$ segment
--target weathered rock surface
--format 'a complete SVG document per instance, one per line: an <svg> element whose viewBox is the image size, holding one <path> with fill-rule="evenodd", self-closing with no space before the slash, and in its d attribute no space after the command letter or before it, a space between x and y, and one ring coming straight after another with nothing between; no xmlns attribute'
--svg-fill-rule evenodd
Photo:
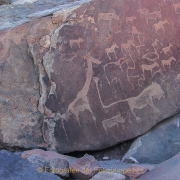
<svg viewBox="0 0 180 180"><path fill-rule="evenodd" d="M71 173L71 177L75 178L73 179L87 180L92 178L100 169L98 161L93 157L94 156L88 155L87 154L81 158L78 159L70 164L69 166Z"/></svg>
<svg viewBox="0 0 180 180"><path fill-rule="evenodd" d="M51 160L49 164L50 168L57 170L57 173L55 170L55 174L59 176L64 179L66 179L70 177L70 175L68 171L69 167L69 163L68 161L64 159L55 158Z"/></svg>
<svg viewBox="0 0 180 180"><path fill-rule="evenodd" d="M180 165L180 154L179 154L175 156L169 160L168 160L161 164L156 168L149 172L137 179L140 180L162 180L160 179L165 180L179 180L180 178L180 173L179 169Z"/></svg>
<svg viewBox="0 0 180 180"><path fill-rule="evenodd" d="M38 166L35 165L31 163L12 153L4 150L1 151L0 152L0 179L5 180L24 180L22 179L31 180L46 180L44 179L53 180L60 180L62 179L53 174L43 172L42 168L37 171Z"/></svg>
<svg viewBox="0 0 180 180"><path fill-rule="evenodd" d="M90 179L93 180L126 180L127 178L123 175L115 173L109 173L111 174L107 173L100 173L96 174L93 178Z"/></svg>
<svg viewBox="0 0 180 180"><path fill-rule="evenodd" d="M46 159L39 154L34 154L30 156L27 158L28 161L32 163L37 165L38 167L42 167L44 169L47 165Z"/></svg>
<svg viewBox="0 0 180 180"><path fill-rule="evenodd" d="M133 143L128 151L123 158L124 159L131 157L135 158L139 163L147 163L158 164L163 162L171 158L180 152L180 114L178 114L173 117L166 120L160 123L147 133L144 135L140 137Z"/></svg>
<svg viewBox="0 0 180 180"><path fill-rule="evenodd" d="M11 0L0 0L0 5L6 4L10 4L11 2Z"/></svg>
<svg viewBox="0 0 180 180"><path fill-rule="evenodd" d="M47 163L50 163L50 161L56 158L63 159L67 160L70 164L71 163L76 160L77 160L77 158L65 155L60 154L56 152L50 151L46 151L39 149L33 149L35 150L24 151L21 155L21 156L23 159L27 159L30 156L34 154L38 154L42 156L42 157L46 159Z"/></svg>
<svg viewBox="0 0 180 180"><path fill-rule="evenodd" d="M0 87L1 97L0 101L1 111L0 136L1 146L18 146L28 148L44 147L50 150L56 150L60 152L68 152L80 150L92 150L103 149L143 134L165 118L170 117L180 110L180 66L179 60L180 54L180 20L179 16L180 10L179 1L165 0L161 1L149 0L130 1L124 0L94 0L76 7L70 8L46 17L9 29L0 32L0 49L1 53L0 62ZM28 54L27 48L35 64Z"/></svg>
<svg viewBox="0 0 180 180"><path fill-rule="evenodd" d="M151 166L144 166L133 164L135 165L132 165L126 170L124 175L126 175L129 179L130 180L135 180L146 173L150 170L151 170L155 167Z"/></svg>
<svg viewBox="0 0 180 180"><path fill-rule="evenodd" d="M151 1L147 0L137 1L114 0L112 1L95 0L84 4L71 12L63 22L66 22L51 35L51 41L47 49L38 44L38 40L29 41L29 49L40 75L41 95L38 108L41 113L46 115L43 126L43 130L44 138L51 150L59 150L63 152L78 150L90 150L102 149L143 134L160 121L174 114L180 110L180 90L179 83L180 79L179 70L180 45L179 24L179 4L171 1ZM59 19L63 19L61 12L59 17L53 14L54 22L59 22Z"/></svg>

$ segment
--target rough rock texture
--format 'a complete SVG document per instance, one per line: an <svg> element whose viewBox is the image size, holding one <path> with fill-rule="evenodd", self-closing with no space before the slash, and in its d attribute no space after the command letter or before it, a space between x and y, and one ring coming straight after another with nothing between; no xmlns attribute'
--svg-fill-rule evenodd
<svg viewBox="0 0 180 180"><path fill-rule="evenodd" d="M161 164L156 168L149 172L137 179L140 180L179 180L180 178L180 173L179 169L180 165L180 154L179 154L175 156L169 160L168 160Z"/></svg>
<svg viewBox="0 0 180 180"><path fill-rule="evenodd" d="M30 156L34 154L38 154L45 158L47 162L48 163L55 158L64 159L68 161L70 163L71 163L76 160L77 160L76 158L65 155L60 154L56 152L50 151L46 151L38 149L33 149L35 150L24 151L21 155L22 158L25 159L26 159Z"/></svg>
<svg viewBox="0 0 180 180"><path fill-rule="evenodd" d="M44 179L53 180L62 180L58 176L48 173L43 172L43 169L38 169L38 172L37 169L39 167L23 159L17 155L14 154L4 150L3 150L1 151L0 152L0 179L3 180L25 180L23 179L30 180L46 180Z"/></svg>
<svg viewBox="0 0 180 180"><path fill-rule="evenodd" d="M123 175L115 173L99 173L92 178L90 179L93 180L126 180L127 178Z"/></svg>
<svg viewBox="0 0 180 180"><path fill-rule="evenodd" d="M129 179L130 180L135 180L149 171L149 170L146 166L142 166L138 165L134 164L136 165L132 165L128 168L127 169L124 175L126 175ZM149 168L154 169L152 167Z"/></svg>
<svg viewBox="0 0 180 180"><path fill-rule="evenodd" d="M0 135L1 146L18 146L27 148L42 147L61 152L69 152L79 150L92 150L103 149L143 134L163 119L173 115L180 110L180 74L179 70L180 44L180 5L178 0L164 0L160 1L150 0L94 0L77 7L70 8L46 17L35 20L12 29L5 30L0 32L0 49L1 53L0 62L0 90L1 94L0 103L1 110ZM27 53L27 48L35 64Z"/></svg>
<svg viewBox="0 0 180 180"><path fill-rule="evenodd" d="M95 0L84 4L70 13L64 21L60 12L60 17L53 15L54 22L62 22L66 22L51 35L51 40L45 48L39 45L38 41L32 36L29 37L29 48L31 54L34 60L34 64L38 68L40 76L41 96L38 109L41 113L46 115L43 126L43 132L44 138L51 150L59 150L63 152L78 150L94 150L106 148L121 142L135 137L144 133L162 120L174 114L180 110L180 86L178 85L180 80L179 64L180 50L179 18L180 6L178 2L166 1L158 1L141 0L137 1L115 0Z"/></svg>
<svg viewBox="0 0 180 180"><path fill-rule="evenodd" d="M180 114L178 114L173 117L166 120L160 123L147 133L144 135L140 137L135 141L133 143L128 151L123 158L123 160L130 157L134 158L140 163L147 163L158 164L163 162L171 158L180 152Z"/></svg>
<svg viewBox="0 0 180 180"><path fill-rule="evenodd" d="M11 2L11 0L0 0L0 5L6 4L10 4Z"/></svg>
<svg viewBox="0 0 180 180"><path fill-rule="evenodd" d="M78 159L70 164L69 167L71 171L71 177L75 178L73 179L87 180L92 178L100 169L98 161L92 156L90 156L86 154L86 155L81 158Z"/></svg>
<svg viewBox="0 0 180 180"><path fill-rule="evenodd" d="M45 168L47 165L46 159L40 155L38 154L34 154L30 156L27 158L28 161L32 163L37 165L39 167Z"/></svg>
<svg viewBox="0 0 180 180"><path fill-rule="evenodd" d="M58 170L57 173L55 170L55 174L59 176L64 179L70 178L68 177L70 176L68 171L69 167L69 163L68 161L64 159L55 158L51 160L49 164L50 168L54 169L52 168L54 168Z"/></svg>

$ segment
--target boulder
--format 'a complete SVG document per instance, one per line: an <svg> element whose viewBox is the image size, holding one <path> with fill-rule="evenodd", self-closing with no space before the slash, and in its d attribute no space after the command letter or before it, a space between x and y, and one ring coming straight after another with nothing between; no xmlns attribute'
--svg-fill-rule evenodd
<svg viewBox="0 0 180 180"><path fill-rule="evenodd" d="M42 156L42 157L46 159L47 163L50 163L50 161L56 158L60 159L64 159L68 161L70 163L71 163L77 159L77 158L65 155L63 155L53 151L46 151L39 149L36 149L32 150L24 151L21 155L21 156L23 159L27 159L30 156L34 154L38 154Z"/></svg>
<svg viewBox="0 0 180 180"><path fill-rule="evenodd" d="M94 156L88 155L87 154L81 158L78 159L70 164L69 168L71 173L71 177L75 178L73 179L87 180L92 178L100 169L98 161L93 157Z"/></svg>
<svg viewBox="0 0 180 180"><path fill-rule="evenodd" d="M69 176L69 163L68 161L64 159L55 158L51 160L49 164L50 168L53 169L54 169L54 173L64 179L65 179L69 178L70 174Z"/></svg>
<svg viewBox="0 0 180 180"><path fill-rule="evenodd" d="M0 103L0 147L21 147L31 149L40 147L46 149L64 153L83 150L100 150L139 136L145 133L162 120L175 114L180 110L180 75L179 71L180 65L180 51L179 16L180 6L177 1L165 0L161 1L149 0L130 1L124 0L93 0L71 8L67 8L60 11L43 11L48 16L40 18L43 13L30 15L31 21L12 28L0 31L0 90L1 94Z"/></svg>
<svg viewBox="0 0 180 180"><path fill-rule="evenodd" d="M137 162L141 163L158 164L163 162L171 158L180 152L180 140L179 142L180 136L180 114L178 114L173 117L167 119L157 125L152 129L144 135L140 137L133 143L128 151L123 158L123 160L132 158L136 159Z"/></svg>
<svg viewBox="0 0 180 180"><path fill-rule="evenodd" d="M178 14L180 9L178 3L168 1L142 0L138 1L114 0L93 0L82 5L70 12L65 17L66 21L61 17L63 13L57 13L53 17L53 22L58 23L62 18L64 23L52 33L50 45L46 46L41 46L36 38L32 36L27 37L29 47L29 51L39 72L40 77L39 82L42 89L38 109L44 115L43 128L43 136L49 150L60 150L60 152L65 152L103 149L136 137L145 133L159 122L168 117L177 113L180 109L180 86L178 85L180 81L179 67L180 47L179 23ZM48 38L45 40L43 36L43 41L48 42Z"/></svg>
<svg viewBox="0 0 180 180"><path fill-rule="evenodd" d="M93 180L102 180L100 179L105 180L126 180L127 178L123 175L115 173L100 173L96 174L93 178L90 179Z"/></svg>
<svg viewBox="0 0 180 180"><path fill-rule="evenodd" d="M143 175L139 178L137 179L140 180L161 180L159 179L166 180L179 180L180 178L180 173L179 169L180 165L180 154L177 155L170 159L166 161L161 164L156 168L149 172Z"/></svg>
<svg viewBox="0 0 180 180"><path fill-rule="evenodd" d="M126 170L124 175L126 175L129 179L130 180L134 180L138 179L138 178L146 173L150 170L154 169L154 166L142 165L138 165L134 164L132 165L128 168Z"/></svg>
<svg viewBox="0 0 180 180"><path fill-rule="evenodd" d="M38 167L42 167L44 169L46 167L47 163L45 158L38 154L34 154L30 156L27 158L28 161L32 163L37 165Z"/></svg>
<svg viewBox="0 0 180 180"><path fill-rule="evenodd" d="M0 0L0 5L6 4L10 4L11 2L11 0Z"/></svg>
<svg viewBox="0 0 180 180"><path fill-rule="evenodd" d="M17 155L14 154L5 150L1 150L3 151L0 151L0 179L5 180L20 180L24 179L29 180L46 180L44 179L53 180L61 180L61 178L53 174L48 173L43 171L43 169L42 168L23 159Z"/></svg>

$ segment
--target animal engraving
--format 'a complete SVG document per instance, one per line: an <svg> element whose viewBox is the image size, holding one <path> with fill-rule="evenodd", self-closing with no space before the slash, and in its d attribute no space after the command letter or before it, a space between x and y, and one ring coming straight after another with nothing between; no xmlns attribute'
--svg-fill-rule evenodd
<svg viewBox="0 0 180 180"><path fill-rule="evenodd" d="M123 60L127 60L124 58L120 58L118 61L114 62L107 63L104 67L104 71L106 79L107 80L109 85L110 85L110 82L108 78L107 77L106 72L106 68L108 65L112 65L113 64L117 66L120 66L118 67L122 70L120 71L124 70L122 68L122 64L126 61L120 62Z"/></svg>
<svg viewBox="0 0 180 180"><path fill-rule="evenodd" d="M132 17L126 17L126 23L131 22L133 26L133 21L137 19L135 16L130 16Z"/></svg>
<svg viewBox="0 0 180 180"><path fill-rule="evenodd" d="M108 129L110 129L115 126L117 126L118 131L120 131L119 127L119 123L125 123L125 120L121 115L120 113L119 115L117 115L109 119L106 119L102 121L102 124L105 131L108 136Z"/></svg>
<svg viewBox="0 0 180 180"><path fill-rule="evenodd" d="M166 47L162 49L162 50L167 57L168 54L172 54L171 47L173 47L173 45L172 44L168 44L170 45Z"/></svg>
<svg viewBox="0 0 180 180"><path fill-rule="evenodd" d="M78 123L80 125L79 117L79 113L85 110L86 110L90 111L96 124L96 118L95 118L91 109L87 95L88 93L90 84L92 79L93 71L92 67L92 63L99 64L101 64L102 63L98 60L94 58L88 53L84 58L87 60L87 64L88 66L86 76L86 81L83 87L78 93L75 99L69 106L67 112L71 111L75 116Z"/></svg>
<svg viewBox="0 0 180 180"><path fill-rule="evenodd" d="M144 75L144 71L147 70L145 71L150 71L152 76L152 72L153 68L157 67L155 66L159 67L158 63L154 62L156 63L154 63L151 65L142 64L141 66L140 66L143 72L143 77Z"/></svg>
<svg viewBox="0 0 180 180"><path fill-rule="evenodd" d="M155 21L158 19L156 18L161 18L161 11L153 11L155 12L146 14L145 18L146 20L147 25L148 23L149 20L154 20Z"/></svg>
<svg viewBox="0 0 180 180"><path fill-rule="evenodd" d="M157 34L159 35L158 32L158 30L162 29L165 34L165 32L164 25L167 24L169 24L167 20L163 20L165 21L159 21L158 23L154 24L154 27Z"/></svg>
<svg viewBox="0 0 180 180"><path fill-rule="evenodd" d="M74 44L78 44L79 49L80 47L80 43L84 42L85 41L81 38L74 40L70 40L69 42L70 44L70 46L72 49Z"/></svg>
<svg viewBox="0 0 180 180"><path fill-rule="evenodd" d="M98 20L101 21L102 20L109 21L110 27L111 30L111 24L113 19L118 20L119 20L119 18L116 14L112 13L99 13L98 16Z"/></svg>
<svg viewBox="0 0 180 180"><path fill-rule="evenodd" d="M178 4L173 4L173 9L174 9L177 14L178 12L178 11L180 8L180 3L176 3Z"/></svg>
<svg viewBox="0 0 180 180"><path fill-rule="evenodd" d="M157 43L160 42L156 39L155 38L155 42L151 44L154 50L154 52L150 52L142 56L143 59L147 59L149 61L154 61L158 59L159 59L159 55L156 49Z"/></svg>
<svg viewBox="0 0 180 180"><path fill-rule="evenodd" d="M136 10L141 14L142 17L146 18L146 16L149 12L150 11L146 8L144 8Z"/></svg>
<svg viewBox="0 0 180 180"><path fill-rule="evenodd" d="M162 60L162 64L165 71L165 67L164 66L166 65L170 67L172 61L176 61L177 60L173 57L171 57L167 60Z"/></svg>
<svg viewBox="0 0 180 180"><path fill-rule="evenodd" d="M128 102L128 104L132 113L136 118L137 121L142 119L138 118L134 112L134 109L136 109L140 110L144 108L148 105L152 107L150 108L153 108L154 113L158 113L159 111L159 109L155 107L153 102L153 98L156 99L160 100L164 95L164 94L163 90L162 90L160 85L156 83L153 83L145 89L136 97L132 97L112 103L108 105L104 105L101 98L99 89L98 84L99 79L96 77L94 80L96 84L97 89L100 101L100 102L104 109L109 108L114 105L118 104L122 102Z"/></svg>
<svg viewBox="0 0 180 180"><path fill-rule="evenodd" d="M111 60L111 56L110 58L109 53L114 53L117 60L117 56L115 50L117 48L119 48L116 43L112 43L114 44L109 48L105 49L106 52L108 57L109 57L110 61Z"/></svg>
<svg viewBox="0 0 180 180"><path fill-rule="evenodd" d="M137 35L138 40L140 44L142 44L140 39L140 35L143 34L139 32L135 26L132 27L132 32L133 42L134 40L135 35Z"/></svg>

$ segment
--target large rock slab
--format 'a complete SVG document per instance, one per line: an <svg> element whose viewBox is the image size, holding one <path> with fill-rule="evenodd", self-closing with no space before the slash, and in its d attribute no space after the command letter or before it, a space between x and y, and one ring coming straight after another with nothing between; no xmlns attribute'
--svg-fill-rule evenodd
<svg viewBox="0 0 180 180"><path fill-rule="evenodd" d="M64 159L68 161L70 163L71 163L76 160L77 160L77 158L65 155L60 154L56 152L50 151L46 151L39 149L36 149L32 150L24 151L21 155L22 158L25 159L26 159L32 155L37 154L41 155L42 157L46 159L47 163L50 163L53 159L57 158L58 159Z"/></svg>
<svg viewBox="0 0 180 180"><path fill-rule="evenodd" d="M47 173L48 172L43 172L43 169L31 163L12 153L4 150L0 151L0 179L7 180L20 180L24 179L31 180L42 180L46 179L51 180L61 180L61 178L53 174Z"/></svg>
<svg viewBox="0 0 180 180"><path fill-rule="evenodd" d="M180 173L179 169L180 165L180 154L179 154L175 156L169 160L168 160L161 164L156 168L149 172L137 179L140 180L161 180L159 179L168 180L179 180L180 178Z"/></svg>
<svg viewBox="0 0 180 180"><path fill-rule="evenodd" d="M123 158L123 159L134 158L140 163L145 163L158 164L163 162L171 158L180 152L180 140L179 142L180 136L180 114L178 114L173 117L166 120L160 123L147 133L144 135L140 137L134 142L133 143L128 151Z"/></svg>
<svg viewBox="0 0 180 180"><path fill-rule="evenodd" d="M48 42L43 45L37 39L30 35L27 39L30 53L34 60L34 64L38 68L40 76L41 96L38 109L41 113L46 115L43 125L43 134L50 150L58 150L62 152L68 152L78 150L94 150L106 148L116 144L143 134L153 127L156 124L164 119L177 113L180 109L180 73L179 68L180 46L179 21L180 6L178 2L169 1L141 0L137 1L117 0L95 0L84 4L72 11L64 14L60 12L55 13L52 18L54 23L64 23L50 36L42 37L42 42Z"/></svg>

